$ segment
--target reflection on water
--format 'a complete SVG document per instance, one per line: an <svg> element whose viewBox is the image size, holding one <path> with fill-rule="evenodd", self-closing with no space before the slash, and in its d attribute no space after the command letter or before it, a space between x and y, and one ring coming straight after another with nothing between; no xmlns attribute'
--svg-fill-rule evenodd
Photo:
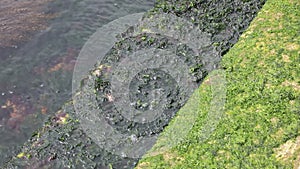
<svg viewBox="0 0 300 169"><path fill-rule="evenodd" d="M44 12L44 8L47 3L53 0L43 0L35 1L34 3L30 0L17 1L5 0L1 0L0 5L0 16L1 20L0 34L1 32L0 41L0 47L7 47L18 48L17 44L25 41L29 39L34 32L46 29L46 21L56 16L52 13L48 13Z"/></svg>
<svg viewBox="0 0 300 169"><path fill-rule="evenodd" d="M36 1L32 0L17 1L5 0L0 1L0 118L0 166L9 155L10 150L14 150L30 137L32 131L40 127L47 116L52 114L67 100L71 98L71 81L73 68L78 54L85 41L101 26L117 18L133 13L146 11L153 6L155 0L63 0L40 0Z"/></svg>

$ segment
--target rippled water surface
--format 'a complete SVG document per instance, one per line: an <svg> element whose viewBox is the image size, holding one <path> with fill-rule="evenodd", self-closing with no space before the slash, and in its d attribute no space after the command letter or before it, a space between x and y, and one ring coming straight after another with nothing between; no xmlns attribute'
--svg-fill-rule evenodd
<svg viewBox="0 0 300 169"><path fill-rule="evenodd" d="M32 132L41 126L45 119L59 109L62 104L71 98L71 84L73 68L80 50L89 37L101 26L113 20L126 15L139 12L144 12L153 7L154 0L55 0L42 0L34 1L30 0L20 1L10 1L4 0L0 2L0 105L0 165L5 161L10 154L11 150L15 150L30 137Z"/></svg>

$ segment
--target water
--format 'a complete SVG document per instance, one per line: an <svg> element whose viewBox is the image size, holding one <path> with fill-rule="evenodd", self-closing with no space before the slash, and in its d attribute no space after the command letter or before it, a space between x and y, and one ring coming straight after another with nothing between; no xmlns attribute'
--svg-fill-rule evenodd
<svg viewBox="0 0 300 169"><path fill-rule="evenodd" d="M73 68L80 50L83 45L89 37L101 26L117 18L133 13L144 12L154 6L154 0L65 0L63 1L55 0L51 2L44 3L41 8L43 13L52 17L43 18L41 23L36 24L40 26L37 31L29 32L25 32L25 35L30 33L30 40L26 40L19 43L13 43L10 46L0 47L0 136L0 166L10 155L11 150L15 150L21 145L30 137L32 132L40 127L48 116L53 115L60 107L63 103L71 98L71 82ZM9 21L22 14L18 13L16 16L8 16L5 18ZM18 2L3 1L2 4L8 5ZM27 0L29 5L37 4L38 2ZM2 23L6 20L1 18L0 21L0 28L3 27ZM0 6L0 10L4 11L4 6ZM44 20L48 18L48 23ZM14 33L17 33L17 28Z"/></svg>

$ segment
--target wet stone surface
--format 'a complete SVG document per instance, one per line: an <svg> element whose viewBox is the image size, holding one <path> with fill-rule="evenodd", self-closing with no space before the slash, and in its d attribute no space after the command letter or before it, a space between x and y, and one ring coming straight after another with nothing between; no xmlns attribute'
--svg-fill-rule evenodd
<svg viewBox="0 0 300 169"><path fill-rule="evenodd" d="M157 69L147 69L138 73L131 82L129 86L129 97L131 104L135 109L144 111L147 110L160 109L159 104L160 104L166 107L173 107L176 106L171 104L176 101L172 100L169 100L166 98L174 96L177 93L176 90L177 87L176 82L170 75L161 70Z"/></svg>
<svg viewBox="0 0 300 169"><path fill-rule="evenodd" d="M178 41L157 35L153 34L143 34L136 37L131 37L117 43L101 62L99 66L102 69L96 69L93 73L98 75L95 84L98 105L109 124L122 133L126 133L130 132L138 137L155 135L162 131L175 114L186 101L189 95L184 86L180 85L177 81L180 81L185 74L176 74L180 76L175 79L171 76L172 73L167 68L166 63L177 62L173 57L167 58L166 55L174 54L176 58L180 58L184 61L176 63L177 67L171 66L179 70L182 64L186 64L190 66L188 72L192 80L183 81L190 83L189 87L192 91L199 85L206 72L202 67L200 56L196 55L191 48L184 44L180 44ZM153 59L152 62L163 62L161 63L152 63L142 60L148 64L141 67L152 65L155 67L147 69L141 68L134 68L139 59L144 58L150 55L158 55L159 58ZM121 77L129 73L123 67L122 62L130 62L131 57L133 61L133 66L124 65L132 69L132 74L127 77ZM143 51L148 50L146 55L139 56L138 51ZM126 100L119 105L114 102L121 100ZM158 52L164 50L163 54ZM151 51L146 49L154 49ZM157 68L155 65L159 65Z"/></svg>

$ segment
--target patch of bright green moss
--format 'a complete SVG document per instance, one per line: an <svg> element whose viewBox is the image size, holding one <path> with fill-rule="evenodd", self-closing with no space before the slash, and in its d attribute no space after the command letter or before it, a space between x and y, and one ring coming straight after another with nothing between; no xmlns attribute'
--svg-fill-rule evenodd
<svg viewBox="0 0 300 169"><path fill-rule="evenodd" d="M297 0L269 0L234 47L225 55L222 61L222 65L226 73L226 97L225 112L217 127L207 140L203 141L201 131L207 119L210 103L213 98L210 81L211 75L209 75L194 95L198 96L201 102L193 99L187 103L194 102L199 107L197 117L193 127L188 134L187 137L176 146L161 152L153 149L138 163L137 168L259 168L298 168L300 158L295 154L288 160L283 161L282 158L278 158L278 148L291 140L295 140L300 134L300 32L299 28L300 22L300 2ZM173 131L172 125L177 117L170 124L164 132ZM164 141L160 138L156 145L160 145ZM178 113L179 118L184 111ZM155 149L160 146L154 146Z"/></svg>

